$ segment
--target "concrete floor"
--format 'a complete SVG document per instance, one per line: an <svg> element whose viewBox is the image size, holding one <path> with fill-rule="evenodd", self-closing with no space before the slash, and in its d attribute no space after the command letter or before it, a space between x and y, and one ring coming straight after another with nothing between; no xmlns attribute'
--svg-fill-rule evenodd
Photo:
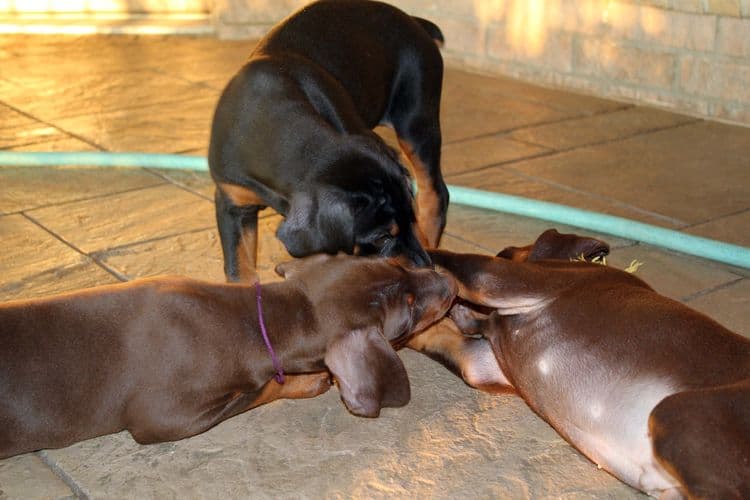
<svg viewBox="0 0 750 500"><path fill-rule="evenodd" d="M514 396L491 396L474 391L437 364L412 352L401 352L412 380L412 401L406 408L385 410L379 420L359 419L348 414L334 389L314 400L276 402L236 417L199 436L174 443L140 446L124 433L0 461L0 498L61 498L79 494L99 498L254 498L363 497L626 498L640 495L588 462ZM615 102L449 69L446 74L442 120L444 131L443 166L448 182L572 205L750 246L750 130ZM249 53L252 42L220 42L210 38L4 36L0 42L0 149L19 151L135 151L205 154L211 115L220 90ZM215 280L223 280L220 249L214 224L211 181L205 174L139 169L48 168L26 169L0 167L0 300L26 298L157 274L174 273ZM637 273L661 292L712 316L735 331L750 336L750 272L605 235L598 235L615 247L609 264L622 267L636 258L645 264ZM507 245L529 243L551 223L452 205L443 246L454 250L493 253ZM262 218L261 279L273 280L272 265L288 258L272 234L279 217L269 213ZM558 225L560 231L588 232Z"/></svg>

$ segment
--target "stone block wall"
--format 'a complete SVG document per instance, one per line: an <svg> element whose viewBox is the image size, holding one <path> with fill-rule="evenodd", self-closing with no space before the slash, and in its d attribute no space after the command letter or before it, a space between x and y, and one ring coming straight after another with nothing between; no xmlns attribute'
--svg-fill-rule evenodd
<svg viewBox="0 0 750 500"><path fill-rule="evenodd" d="M449 63L477 71L506 75L544 85L570 89L593 95L657 106L679 112L750 126L750 0L388 0L411 14L428 18L440 25L446 37L444 56ZM288 13L309 2L302 0L215 0L213 15L219 34L226 37L258 37Z"/></svg>

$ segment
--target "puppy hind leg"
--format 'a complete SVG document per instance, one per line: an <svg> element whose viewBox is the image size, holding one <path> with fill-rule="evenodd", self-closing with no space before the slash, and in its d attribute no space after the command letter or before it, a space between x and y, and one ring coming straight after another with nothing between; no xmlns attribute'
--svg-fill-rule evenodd
<svg viewBox="0 0 750 500"><path fill-rule="evenodd" d="M239 186L226 184L218 184L215 194L215 203L217 223L221 241L224 260L224 271L228 282L253 282L257 280L255 272L257 257L257 228L258 213L264 206L261 200L253 191Z"/></svg>
<svg viewBox="0 0 750 500"><path fill-rule="evenodd" d="M437 136L425 137L425 142L418 145L404 137L404 133L399 133L399 144L403 152L408 159L418 187L417 200L417 219L419 228L424 235L428 247L435 248L439 245L440 238L445 227L448 202L448 192L440 170L440 135L438 127Z"/></svg>
<svg viewBox="0 0 750 500"><path fill-rule="evenodd" d="M658 462L681 483L690 498L750 498L750 379L735 383L713 388L685 391L666 397L652 410L649 420L649 432L652 442L654 455Z"/></svg>

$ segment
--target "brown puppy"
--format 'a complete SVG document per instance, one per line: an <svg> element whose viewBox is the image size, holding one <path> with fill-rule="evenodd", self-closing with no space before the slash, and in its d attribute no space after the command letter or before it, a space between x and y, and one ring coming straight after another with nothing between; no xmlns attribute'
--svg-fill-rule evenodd
<svg viewBox="0 0 750 500"><path fill-rule="evenodd" d="M289 381L281 385L271 380L275 372L259 328L256 287L232 284L214 284L182 278L154 278L35 300L15 301L0 306L0 458L43 448L62 447L89 438L127 429L140 444L174 440L197 434L234 415L277 398L311 397L328 390L330 369L348 409L356 415L376 417L381 407L406 405L410 397L409 383L404 367L389 342L400 342L445 314L457 290L452 280L429 269L406 270L385 260L336 256L314 256L279 267L286 281L262 286L262 309L271 342Z"/></svg>
<svg viewBox="0 0 750 500"><path fill-rule="evenodd" d="M505 386L516 391L567 440L597 464L631 486L655 496L702 498L750 498L750 341L680 303L659 295L637 277L616 269L589 263L546 260L516 262L503 258L436 251L430 254L436 264L452 273L459 281L459 297L494 309L485 319L463 307L452 315L464 332L483 334L483 339L462 337L443 328L415 338L423 352L440 358L472 384L495 389ZM569 244L571 236L560 235L561 248L554 249L555 233L547 233L530 249L505 249L508 259L525 252L536 259L559 256L559 250ZM573 255L603 252L603 247L595 240L582 237ZM487 363L491 353L497 362ZM553 245L544 251L542 243Z"/></svg>

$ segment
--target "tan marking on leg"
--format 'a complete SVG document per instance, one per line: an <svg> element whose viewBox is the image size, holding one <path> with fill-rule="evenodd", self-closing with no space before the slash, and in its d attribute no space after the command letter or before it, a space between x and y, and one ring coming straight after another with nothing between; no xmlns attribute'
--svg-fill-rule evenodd
<svg viewBox="0 0 750 500"><path fill-rule="evenodd" d="M295 375L285 375L285 384L280 384L274 379L272 379L264 385L260 393L250 404L247 409L251 409L278 399L299 399L315 397L325 392L331 387L330 374L327 372L316 372L318 373Z"/></svg>
<svg viewBox="0 0 750 500"><path fill-rule="evenodd" d="M431 178L427 173L428 169L414 152L413 147L406 141L399 139L398 141L401 148L411 165L412 172L417 182L418 189L417 198L417 220L420 227L427 242L426 247L431 248L435 248L438 246L440 237L440 210L438 197L432 185Z"/></svg>
<svg viewBox="0 0 750 500"><path fill-rule="evenodd" d="M255 229L243 229L240 239L240 243L237 247L236 252L236 261L238 266L239 276L239 282L244 283L254 283L259 279L255 272L257 260L258 235L257 224Z"/></svg>
<svg viewBox="0 0 750 500"><path fill-rule="evenodd" d="M252 189L234 184L221 183L217 183L217 187L225 194L234 205L238 207L250 205L266 205L263 201Z"/></svg>
<svg viewBox="0 0 750 500"><path fill-rule="evenodd" d="M427 355L441 363L463 379L466 384L482 391L495 394L516 392L502 372L488 340L467 337L461 334L453 322L449 319L445 319L425 331L416 335L410 339L406 346Z"/></svg>
<svg viewBox="0 0 750 500"><path fill-rule="evenodd" d="M431 243L425 234L418 222L412 225L412 229L417 239L423 247L427 248L431 248Z"/></svg>
<svg viewBox="0 0 750 500"><path fill-rule="evenodd" d="M236 250L236 261L238 265L239 277L239 282L248 283L253 283L259 279L255 272L258 252L257 247L258 242L257 227L256 223L256 228L251 230L243 230L240 239L240 243ZM253 205L264 205L263 200L251 189L239 185L224 183L217 183L217 186L233 205L239 207Z"/></svg>

